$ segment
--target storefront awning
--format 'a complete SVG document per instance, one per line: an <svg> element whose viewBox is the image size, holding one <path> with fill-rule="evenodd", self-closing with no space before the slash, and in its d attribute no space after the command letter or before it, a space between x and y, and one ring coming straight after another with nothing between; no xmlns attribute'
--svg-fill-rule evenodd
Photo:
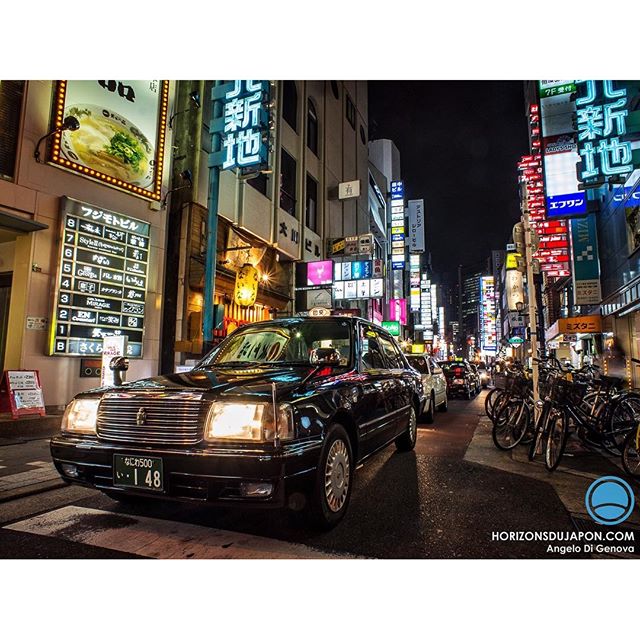
<svg viewBox="0 0 640 640"><path fill-rule="evenodd" d="M567 334L568 335L602 333L602 318L598 315L590 315L588 316L580 316L558 319L545 333L545 338L547 342L556 339L558 336Z"/></svg>
<svg viewBox="0 0 640 640"><path fill-rule="evenodd" d="M28 233L49 228L48 225L34 221L30 219L19 216L0 210L0 229L4 229L21 233Z"/></svg>

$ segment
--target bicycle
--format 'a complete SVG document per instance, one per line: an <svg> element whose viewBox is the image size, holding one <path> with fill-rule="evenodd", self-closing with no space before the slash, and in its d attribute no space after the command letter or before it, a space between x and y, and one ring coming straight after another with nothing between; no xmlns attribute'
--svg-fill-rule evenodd
<svg viewBox="0 0 640 640"><path fill-rule="evenodd" d="M626 436L622 454L622 461L623 467L628 474L636 478L640 478L640 424Z"/></svg>
<svg viewBox="0 0 640 640"><path fill-rule="evenodd" d="M562 459L568 438L570 421L580 438L589 445L603 448L618 455L623 452L624 445L629 433L635 432L638 426L638 417L633 408L640 410L640 396L632 392L618 392L614 384L606 385L605 399L601 402L590 404L582 402L590 385L583 382L571 382L561 379L554 381L551 396L551 411L548 415L545 427L546 434L545 451L545 466L550 471L555 470Z"/></svg>

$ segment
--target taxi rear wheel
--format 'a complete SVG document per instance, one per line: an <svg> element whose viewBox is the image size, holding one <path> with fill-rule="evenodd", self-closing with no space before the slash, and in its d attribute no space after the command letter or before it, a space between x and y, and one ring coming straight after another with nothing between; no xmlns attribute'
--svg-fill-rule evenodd
<svg viewBox="0 0 640 640"><path fill-rule="evenodd" d="M314 488L310 497L308 515L313 525L321 529L329 529L337 525L344 516L347 510L352 490L353 480L353 475L355 468L350 440L346 431L342 425L335 423L329 427L319 461Z"/></svg>
<svg viewBox="0 0 640 640"><path fill-rule="evenodd" d="M415 408L412 405L409 410L407 427L405 432L395 440L396 448L400 451L410 451L414 449L417 439L417 421Z"/></svg>
<svg viewBox="0 0 640 640"><path fill-rule="evenodd" d="M434 422L435 414L435 397L433 393L429 397L429 404L428 409L425 410L423 414L425 421L430 424Z"/></svg>

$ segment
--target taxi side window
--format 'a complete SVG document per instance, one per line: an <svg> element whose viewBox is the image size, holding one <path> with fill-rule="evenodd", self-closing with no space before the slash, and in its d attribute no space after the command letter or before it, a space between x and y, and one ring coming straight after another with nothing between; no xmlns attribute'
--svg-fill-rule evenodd
<svg viewBox="0 0 640 640"><path fill-rule="evenodd" d="M430 358L429 364L430 362L430 368L432 373L434 374L438 374L442 373L442 369L435 360L431 359Z"/></svg>
<svg viewBox="0 0 640 640"><path fill-rule="evenodd" d="M378 336L386 357L389 362L390 368L397 369L404 368L404 363L400 352L392 340L381 334Z"/></svg>
<svg viewBox="0 0 640 640"><path fill-rule="evenodd" d="M388 368L383 356L382 349L378 341L377 333L366 328L362 328L362 339L361 358L363 371Z"/></svg>

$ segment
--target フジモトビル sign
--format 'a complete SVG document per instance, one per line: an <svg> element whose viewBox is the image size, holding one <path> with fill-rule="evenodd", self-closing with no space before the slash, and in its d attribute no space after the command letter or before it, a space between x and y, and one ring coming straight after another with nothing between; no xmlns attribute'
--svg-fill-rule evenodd
<svg viewBox="0 0 640 640"><path fill-rule="evenodd" d="M128 338L127 356L142 357L144 317L147 287L147 273L149 257L149 223L118 213L96 208L89 204L63 197L61 207L62 237L50 338L50 355L84 356L101 354L104 336L124 335Z"/></svg>

